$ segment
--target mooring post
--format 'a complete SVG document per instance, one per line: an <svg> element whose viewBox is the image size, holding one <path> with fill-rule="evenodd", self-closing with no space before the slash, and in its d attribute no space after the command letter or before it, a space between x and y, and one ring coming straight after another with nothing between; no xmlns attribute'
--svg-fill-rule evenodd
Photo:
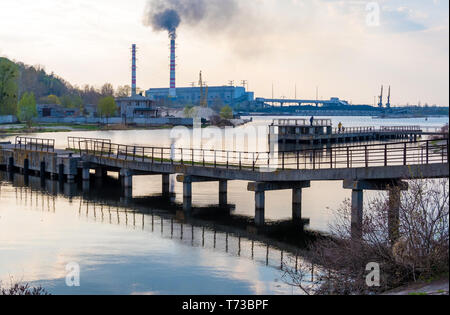
<svg viewBox="0 0 450 315"><path fill-rule="evenodd" d="M301 221L302 217L302 189L300 188L294 188L292 191L293 195L292 202L293 221L296 222Z"/></svg>
<svg viewBox="0 0 450 315"><path fill-rule="evenodd" d="M162 174L162 192L163 196L169 196L171 192L170 191L170 174Z"/></svg>
<svg viewBox="0 0 450 315"><path fill-rule="evenodd" d="M219 182L219 206L222 208L226 207L228 203L227 193L228 183L226 180L222 180L220 181Z"/></svg>
<svg viewBox="0 0 450 315"><path fill-rule="evenodd" d="M255 193L255 224L258 226L264 226L265 222L265 191L263 190L256 190Z"/></svg>
<svg viewBox="0 0 450 315"><path fill-rule="evenodd" d="M352 190L351 213L351 233L353 239L361 239L363 235L362 231L363 223L363 190L355 189Z"/></svg>
<svg viewBox="0 0 450 315"><path fill-rule="evenodd" d="M183 181L183 210L186 212L190 212L192 209L192 179L188 176L186 176Z"/></svg>

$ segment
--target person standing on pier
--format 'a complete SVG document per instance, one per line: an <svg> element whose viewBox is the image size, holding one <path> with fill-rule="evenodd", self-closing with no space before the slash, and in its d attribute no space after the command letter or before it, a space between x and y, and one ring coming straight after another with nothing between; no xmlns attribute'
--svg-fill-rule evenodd
<svg viewBox="0 0 450 315"><path fill-rule="evenodd" d="M314 116L312 116L310 120L311 126L315 125L314 124Z"/></svg>
<svg viewBox="0 0 450 315"><path fill-rule="evenodd" d="M340 123L339 121L338 128L339 133L341 133L343 125L341 121Z"/></svg>

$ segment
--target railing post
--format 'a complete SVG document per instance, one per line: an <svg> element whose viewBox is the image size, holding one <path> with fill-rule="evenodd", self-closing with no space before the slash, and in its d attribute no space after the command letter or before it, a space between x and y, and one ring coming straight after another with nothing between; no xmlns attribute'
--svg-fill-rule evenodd
<svg viewBox="0 0 450 315"><path fill-rule="evenodd" d="M240 151L239 154L239 170L242 170L242 162L241 157L242 153Z"/></svg>
<svg viewBox="0 0 450 315"><path fill-rule="evenodd" d="M152 160L152 164L154 164L154 147L152 147L152 158L151 156Z"/></svg>
<svg viewBox="0 0 450 315"><path fill-rule="evenodd" d="M366 144L365 149L365 163L367 169L369 167L369 163L368 148Z"/></svg>
<svg viewBox="0 0 450 315"><path fill-rule="evenodd" d="M181 148L181 165L184 165L183 154L183 148Z"/></svg>
<svg viewBox="0 0 450 315"><path fill-rule="evenodd" d="M428 166L429 162L429 140L427 140L426 145L426 163Z"/></svg>
<svg viewBox="0 0 450 315"><path fill-rule="evenodd" d="M285 153L283 150L282 155L282 170L285 170Z"/></svg>
<svg viewBox="0 0 450 315"><path fill-rule="evenodd" d="M316 162L315 164L316 160L316 153L315 149L312 150L313 158L313 170L317 169L316 168Z"/></svg>
<svg viewBox="0 0 450 315"><path fill-rule="evenodd" d="M298 150L296 154L297 156L297 170L301 169L300 168L300 157L299 152Z"/></svg>
<svg viewBox="0 0 450 315"><path fill-rule="evenodd" d="M404 165L407 165L407 144L405 141L404 146L404 153L403 151L404 159Z"/></svg>
<svg viewBox="0 0 450 315"><path fill-rule="evenodd" d="M347 168L350 168L350 150L348 146L347 149Z"/></svg>
<svg viewBox="0 0 450 315"><path fill-rule="evenodd" d="M192 150L192 166L196 165L195 164L195 152L193 148Z"/></svg>
<svg viewBox="0 0 450 315"><path fill-rule="evenodd" d="M388 166L388 153L387 144L385 145L384 156L384 165L387 166Z"/></svg>
<svg viewBox="0 0 450 315"><path fill-rule="evenodd" d="M333 169L333 149L331 146L330 151L330 165L331 167L329 168Z"/></svg>

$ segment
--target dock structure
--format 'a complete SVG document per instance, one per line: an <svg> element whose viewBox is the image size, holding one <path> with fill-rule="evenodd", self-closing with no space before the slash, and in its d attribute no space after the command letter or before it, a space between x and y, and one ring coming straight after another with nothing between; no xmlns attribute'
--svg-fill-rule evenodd
<svg viewBox="0 0 450 315"><path fill-rule="evenodd" d="M330 119L314 119L313 121L305 119L275 119L270 126L270 130L269 135L271 143L279 142L284 144L289 143L314 145L315 144L346 143L380 140L378 141L397 139L408 139L416 142L423 133L422 129L418 126L405 126L373 127L369 126L361 127L348 127L334 128Z"/></svg>
<svg viewBox="0 0 450 315"><path fill-rule="evenodd" d="M405 179L442 178L449 176L448 152L449 144L448 139L363 145L353 145L323 148L314 148L288 152L243 152L176 148L150 147L115 144L109 140L101 139L69 138L67 150L56 150L53 143L28 138L24 145L24 139L17 138L15 144L0 145L0 166L4 166L10 171L18 170L24 173L34 171L43 177L47 174L70 181L77 179L83 181L83 189L89 189L89 183L92 178L102 178L108 172L117 172L120 176L126 198L132 197L133 176L148 175L162 176L162 195L170 195L169 175L178 175L177 180L183 183L183 210L188 213L193 209L192 204L193 184L200 182L219 182L218 200L221 206L226 206L228 182L234 180L249 181L248 190L255 193L255 225L262 227L265 223L265 192L277 190L292 190L292 220L297 221L302 220L302 194L312 181L344 181L344 188L352 190L352 229L354 237L360 237L363 213L363 191L368 190L389 190L391 200L389 213L391 234L393 238L397 235L397 221L399 209L400 192L408 188ZM91 170L95 170L95 176L91 174Z"/></svg>

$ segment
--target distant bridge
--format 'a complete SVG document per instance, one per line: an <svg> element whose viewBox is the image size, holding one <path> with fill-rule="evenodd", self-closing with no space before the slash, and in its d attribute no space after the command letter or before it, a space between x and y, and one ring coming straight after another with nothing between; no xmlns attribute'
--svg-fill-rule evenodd
<svg viewBox="0 0 450 315"><path fill-rule="evenodd" d="M266 106L269 104L273 105L276 104L282 107L286 105L287 106L292 106L313 105L317 107L322 106L349 106L350 104L346 101L341 100L338 98L332 98L329 100L315 100L295 99L273 98L256 98L256 103L262 107Z"/></svg>

